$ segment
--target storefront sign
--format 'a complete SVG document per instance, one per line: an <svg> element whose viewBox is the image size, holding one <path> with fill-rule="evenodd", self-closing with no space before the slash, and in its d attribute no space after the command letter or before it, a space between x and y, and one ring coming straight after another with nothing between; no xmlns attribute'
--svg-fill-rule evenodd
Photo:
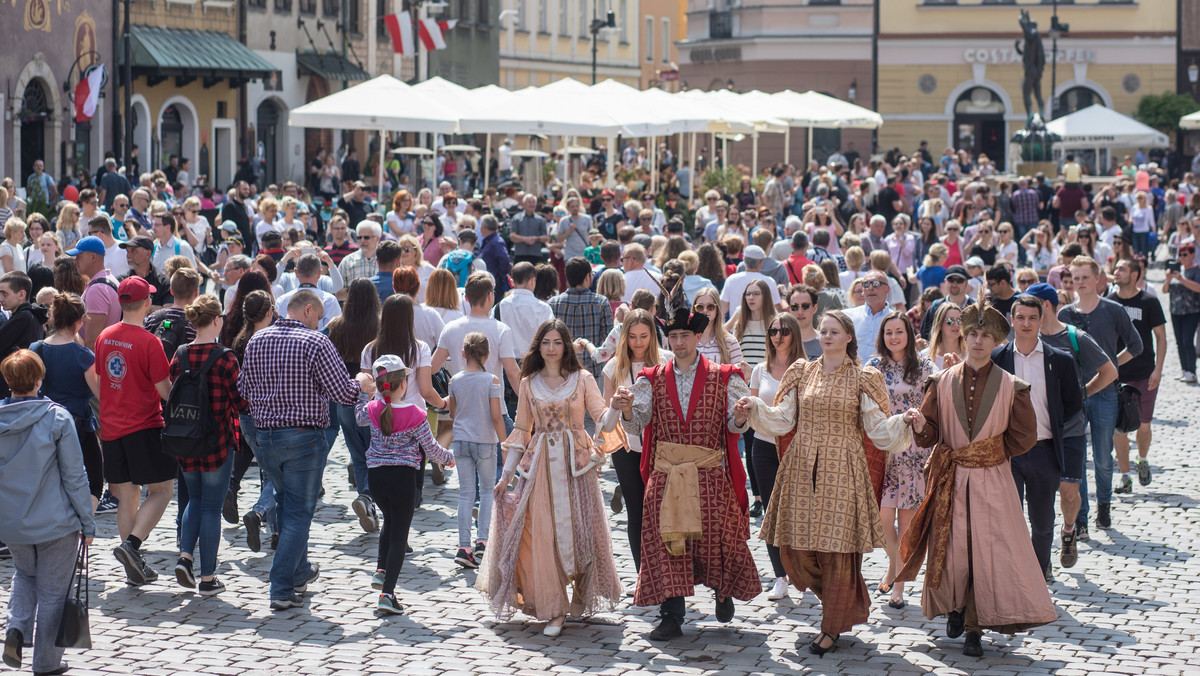
<svg viewBox="0 0 1200 676"><path fill-rule="evenodd" d="M690 55L691 62L696 63L702 63L712 61L740 61L742 57L740 45L733 47L703 48L691 50Z"/></svg>
<svg viewBox="0 0 1200 676"><path fill-rule="evenodd" d="M963 58L965 62L975 64L1004 64L1021 63L1023 58L1013 46L1006 48L966 48ZM1096 51L1092 49L1058 49L1058 63L1093 63L1096 59ZM1048 63L1052 60L1052 54L1047 54L1046 59Z"/></svg>

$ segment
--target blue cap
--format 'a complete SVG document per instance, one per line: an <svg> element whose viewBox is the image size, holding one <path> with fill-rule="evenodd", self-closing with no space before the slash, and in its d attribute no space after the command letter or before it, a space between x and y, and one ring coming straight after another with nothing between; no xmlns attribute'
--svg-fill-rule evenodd
<svg viewBox="0 0 1200 676"><path fill-rule="evenodd" d="M99 237L93 236L88 236L79 240L74 248L66 253L71 256L76 256L83 252L89 252L104 256L106 253L107 249L104 243Z"/></svg>
<svg viewBox="0 0 1200 676"><path fill-rule="evenodd" d="M1048 283L1041 282L1031 285L1023 294L1034 296L1042 300L1049 301L1053 306L1057 307L1059 303L1059 296L1057 291Z"/></svg>

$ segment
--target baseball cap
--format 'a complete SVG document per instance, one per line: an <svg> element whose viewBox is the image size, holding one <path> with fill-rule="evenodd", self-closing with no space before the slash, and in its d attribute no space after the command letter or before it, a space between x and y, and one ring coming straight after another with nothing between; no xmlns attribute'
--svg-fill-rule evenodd
<svg viewBox="0 0 1200 676"><path fill-rule="evenodd" d="M241 237L237 236L233 236L228 238L225 240L226 244L235 244L243 247L245 246L244 242Z"/></svg>
<svg viewBox="0 0 1200 676"><path fill-rule="evenodd" d="M231 221L226 221L219 227L224 231L236 233L239 231L237 224Z"/></svg>
<svg viewBox="0 0 1200 676"><path fill-rule="evenodd" d="M138 276L131 276L120 282L117 290L120 303L129 303L138 302L148 298L150 294L158 291L144 279Z"/></svg>
<svg viewBox="0 0 1200 676"><path fill-rule="evenodd" d="M965 265L968 267L982 267L985 265L983 259L978 256L972 256L966 260Z"/></svg>
<svg viewBox="0 0 1200 676"><path fill-rule="evenodd" d="M411 371L405 364L401 357L393 354L385 354L376 359L372 366L372 372L376 378L394 372L401 372L406 375Z"/></svg>
<svg viewBox="0 0 1200 676"><path fill-rule="evenodd" d="M751 260L761 260L765 259L766 255L765 251L760 247L756 245L751 245L743 248L743 258Z"/></svg>
<svg viewBox="0 0 1200 676"><path fill-rule="evenodd" d="M592 229L591 227L588 233L588 236L598 236L602 235L602 234L599 229L593 227Z"/></svg>
<svg viewBox="0 0 1200 676"><path fill-rule="evenodd" d="M1059 297L1057 291L1048 283L1040 282L1030 286L1023 294L1034 296L1042 300L1049 301L1053 306L1057 307L1059 303Z"/></svg>
<svg viewBox="0 0 1200 676"><path fill-rule="evenodd" d="M612 190L606 189L601 192L601 198L614 198L615 194Z"/></svg>
<svg viewBox="0 0 1200 676"><path fill-rule="evenodd" d="M106 254L106 248L103 242L99 237L93 236L87 236L82 238L77 242L76 246L66 253L71 256L76 256L84 252L91 252L102 256Z"/></svg>
<svg viewBox="0 0 1200 676"><path fill-rule="evenodd" d="M965 281L969 276L966 269L961 265L952 265L947 269L945 277L948 279L955 276L960 277Z"/></svg>
<svg viewBox="0 0 1200 676"><path fill-rule="evenodd" d="M127 250L130 248L142 248L148 250L153 251L154 247L154 243L152 239L144 235L135 237L126 242L120 243L120 247Z"/></svg>

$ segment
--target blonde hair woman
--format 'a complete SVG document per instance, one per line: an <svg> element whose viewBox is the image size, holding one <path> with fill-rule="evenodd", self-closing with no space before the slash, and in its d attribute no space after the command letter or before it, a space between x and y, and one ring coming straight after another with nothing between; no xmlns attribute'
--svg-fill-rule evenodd
<svg viewBox="0 0 1200 676"><path fill-rule="evenodd" d="M61 248L65 251L72 249L81 238L86 235L86 231L80 229L80 208L72 202L64 202L60 209L57 221L54 226Z"/></svg>
<svg viewBox="0 0 1200 676"><path fill-rule="evenodd" d="M861 271L863 266L866 261L866 255L863 249L859 245L854 245L847 248L845 252L846 272L841 272L839 276L842 288L849 289L851 284L865 273Z"/></svg>
<svg viewBox="0 0 1200 676"><path fill-rule="evenodd" d="M415 268L421 283L416 298L419 303L425 303L428 284L428 281L436 268L424 258L420 242L416 236L407 234L398 238L397 242L402 247L397 269L407 266Z"/></svg>
<svg viewBox="0 0 1200 676"><path fill-rule="evenodd" d="M27 227L25 222L19 218L11 217L3 226L4 241L0 246L0 274L16 271L27 272L27 266L25 252L22 246L24 242Z"/></svg>
<svg viewBox="0 0 1200 676"><path fill-rule="evenodd" d="M439 313L444 324L448 323L464 316L462 309L462 299L456 283L455 275L446 269L439 268L434 270L430 276L427 290L425 304Z"/></svg>
<svg viewBox="0 0 1200 676"><path fill-rule="evenodd" d="M965 342L962 335L960 318L962 307L947 300L940 304L935 314L927 349L921 353L931 361L938 371L951 367L962 361L966 353Z"/></svg>
<svg viewBox="0 0 1200 676"><path fill-rule="evenodd" d="M692 302L693 312L704 313L709 319L708 326L701 335L697 348L698 353L716 364L735 364L743 361L742 351L736 338L728 333L724 324L721 320L721 304L719 293L715 287L704 287L697 292Z"/></svg>
<svg viewBox="0 0 1200 676"><path fill-rule="evenodd" d="M213 242L213 235L211 226L206 217L200 214L201 206L200 199L196 196L189 196L183 203L183 216L182 221L185 228L180 230L194 251L196 256L201 256Z"/></svg>
<svg viewBox="0 0 1200 676"><path fill-rule="evenodd" d="M621 300L625 293L626 288L624 276L620 270L614 269L604 270L597 281L596 292L609 300L612 309L614 313L621 304Z"/></svg>

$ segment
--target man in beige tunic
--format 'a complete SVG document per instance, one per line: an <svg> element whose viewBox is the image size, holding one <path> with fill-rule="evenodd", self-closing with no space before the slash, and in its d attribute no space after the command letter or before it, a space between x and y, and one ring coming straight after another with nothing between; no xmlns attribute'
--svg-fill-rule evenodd
<svg viewBox="0 0 1200 676"><path fill-rule="evenodd" d="M963 310L961 319L968 352L967 360L930 378L921 410L924 419L914 421L912 430L917 444L934 448L927 467L927 496L902 541L901 556L905 564L897 580L912 581L921 567L922 555L929 550L921 605L927 619L947 615L947 635L953 639L967 631L963 652L969 656L982 656L982 629L1012 633L1052 622L1057 616L1032 547L1010 468L1010 458L1027 452L1036 442L1036 419L1030 400L1028 384L992 364L990 352L1008 336L1009 323L1001 312L977 303Z"/></svg>

